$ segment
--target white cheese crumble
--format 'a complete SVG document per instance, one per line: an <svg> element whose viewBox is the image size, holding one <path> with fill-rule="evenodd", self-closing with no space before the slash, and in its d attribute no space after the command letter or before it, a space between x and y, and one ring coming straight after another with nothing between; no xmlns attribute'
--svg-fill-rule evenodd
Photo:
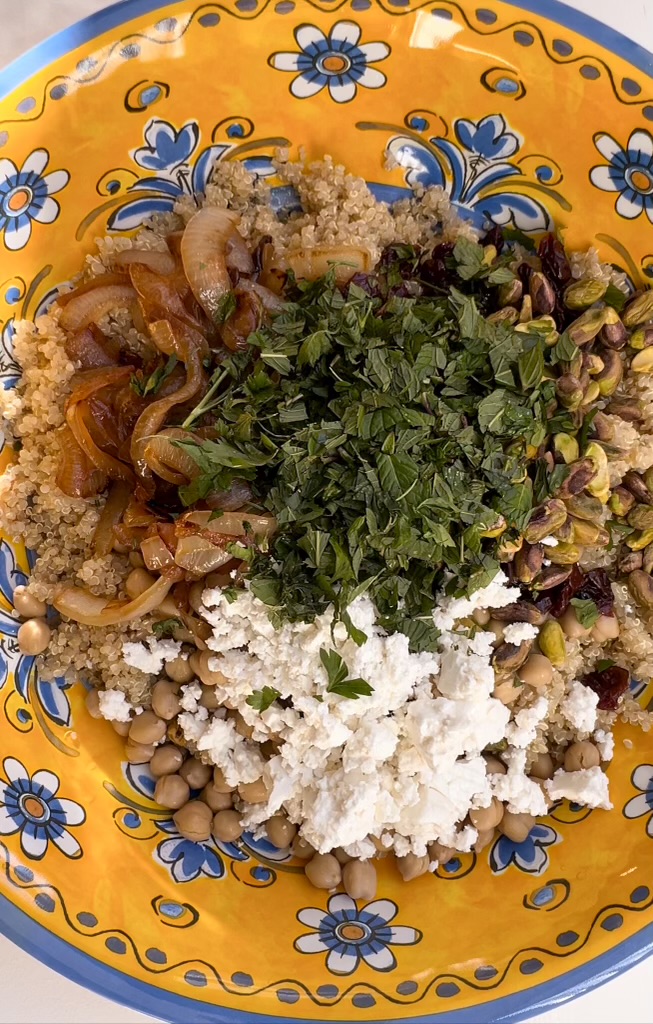
<svg viewBox="0 0 653 1024"><path fill-rule="evenodd" d="M174 660L179 656L181 649L181 643L168 639L158 640L155 636L147 637L144 643L132 642L126 642L122 644L124 662L129 665L145 673L154 674L161 672L164 664Z"/></svg>
<svg viewBox="0 0 653 1024"><path fill-rule="evenodd" d="M101 715L106 719L111 721L124 722L130 721L133 706L126 697L125 693L117 689L98 690L98 704Z"/></svg>
<svg viewBox="0 0 653 1024"><path fill-rule="evenodd" d="M535 740L538 726L546 717L548 712L548 701L543 697L539 697L533 704L518 711L514 717L514 721L508 724L506 728L506 738L511 745L517 748L526 748Z"/></svg>
<svg viewBox="0 0 653 1024"><path fill-rule="evenodd" d="M519 646L522 642L534 639L539 635L539 629L535 626L528 623L522 623L518 622L516 623L507 625L504 629L504 641L517 646Z"/></svg>
<svg viewBox="0 0 653 1024"><path fill-rule="evenodd" d="M595 692L578 681L572 681L569 686L566 695L559 705L559 709L569 723L581 733L590 733L596 725L597 709L599 698Z"/></svg>
<svg viewBox="0 0 653 1024"><path fill-rule="evenodd" d="M598 729L594 734L593 739L598 749L602 761L606 762L611 761L614 755L615 744L613 734L602 729Z"/></svg>
<svg viewBox="0 0 653 1024"><path fill-rule="evenodd" d="M557 547L559 543L558 539L553 536L547 536L540 541L541 544L547 547Z"/></svg>
<svg viewBox="0 0 653 1024"><path fill-rule="evenodd" d="M433 615L434 622L441 630L451 630L457 621L470 615L476 610L481 610L504 607L519 600L522 594L518 587L508 587L508 577L500 570L488 585L475 591L470 598L461 598L447 597L441 600Z"/></svg>
<svg viewBox="0 0 653 1024"><path fill-rule="evenodd" d="M503 754L503 758L508 764L508 772L504 775L493 773L490 777L493 795L507 804L508 810L513 813L526 813L537 816L546 814L548 810L547 803L539 784L526 775L526 753L523 749Z"/></svg>
<svg viewBox="0 0 653 1024"><path fill-rule="evenodd" d="M552 779L545 783L546 788L552 800L556 801L565 798L571 801L593 808L600 808L608 810L613 806L609 798L609 789L608 778L599 766L572 772L567 772L562 769L557 770Z"/></svg>

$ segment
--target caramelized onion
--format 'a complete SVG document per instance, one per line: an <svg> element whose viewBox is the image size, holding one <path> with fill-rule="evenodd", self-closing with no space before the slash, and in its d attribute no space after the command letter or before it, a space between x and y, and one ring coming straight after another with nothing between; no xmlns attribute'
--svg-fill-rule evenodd
<svg viewBox="0 0 653 1024"><path fill-rule="evenodd" d="M72 334L67 335L64 342L64 348L70 359L81 364L82 370L113 366L119 364L120 354L120 345L116 339L106 337L96 324L92 323L87 327Z"/></svg>
<svg viewBox="0 0 653 1024"><path fill-rule="evenodd" d="M240 509L250 501L252 497L251 489L247 481L235 480L229 490L218 491L212 492L206 497L205 502L209 509L215 510L234 511Z"/></svg>
<svg viewBox="0 0 653 1024"><path fill-rule="evenodd" d="M178 542L175 554L175 563L196 575L202 576L231 560L232 555L206 538L196 535L181 536Z"/></svg>
<svg viewBox="0 0 653 1024"><path fill-rule="evenodd" d="M95 290L100 287L108 286L116 284L120 285L129 284L129 279L125 271L118 271L116 272L108 272L90 278L86 281L76 285L76 287L69 291L61 293L57 296L56 305L63 308L73 300L82 295Z"/></svg>
<svg viewBox="0 0 653 1024"><path fill-rule="evenodd" d="M242 537L248 534L258 537L269 537L278 529L276 519L272 516L268 516L241 511L226 512L217 518L211 511L193 511L180 516L175 523L178 534L189 531L189 528L198 528L203 531L208 531L212 534L233 537Z"/></svg>
<svg viewBox="0 0 653 1024"><path fill-rule="evenodd" d="M202 324L185 306L173 279L156 273L143 264L135 263L130 266L130 275L133 286L137 294L141 311L145 321L149 325L155 321L166 320L172 315L177 319L196 331L201 332Z"/></svg>
<svg viewBox="0 0 653 1024"><path fill-rule="evenodd" d="M87 403L82 401L69 406L66 411L66 421L72 432L78 444L94 465L111 479L121 481L131 487L135 486L136 480L133 470L130 466L104 451L97 445L93 439L89 425L91 417Z"/></svg>
<svg viewBox="0 0 653 1024"><path fill-rule="evenodd" d="M271 313L278 313L284 310L286 304L276 293L258 282L253 281L247 278L244 278L238 281L238 289L242 291L249 291L255 293L260 300L266 312Z"/></svg>
<svg viewBox="0 0 653 1024"><path fill-rule="evenodd" d="M222 339L226 347L233 351L246 349L249 336L260 327L263 317L263 305L261 300L254 291L244 291L239 288L235 290L236 302L236 309L223 326L221 333Z"/></svg>
<svg viewBox="0 0 653 1024"><path fill-rule="evenodd" d="M136 293L133 287L127 283L115 283L97 286L87 291L82 292L70 298L63 307L59 321L61 327L67 331L78 331L93 322L97 323L104 315L116 308L130 306L136 298Z"/></svg>
<svg viewBox="0 0 653 1024"><path fill-rule="evenodd" d="M229 249L232 259L238 251L236 223L238 218L233 212L213 207L204 207L192 217L186 226L180 246L183 265L187 280L195 297L212 321L219 310L221 300L231 289L231 281L227 264L227 253Z"/></svg>
<svg viewBox="0 0 653 1024"><path fill-rule="evenodd" d="M185 485L198 474L199 468L195 460L182 449L172 443L174 439L187 441L193 439L193 435L180 428L170 427L149 438L144 439L143 457L148 466L156 475L178 487Z"/></svg>
<svg viewBox="0 0 653 1024"><path fill-rule="evenodd" d="M133 264L137 263L148 268L158 275L167 276L173 274L177 268L177 263L175 259L169 252L154 250L144 250L132 248L120 252L114 255L113 260L114 266L127 269Z"/></svg>
<svg viewBox="0 0 653 1024"><path fill-rule="evenodd" d="M114 482L111 487L105 504L103 508L93 536L92 546L95 553L99 555L107 555L113 548L116 539L114 528L120 521L129 501L131 489L121 482Z"/></svg>
<svg viewBox="0 0 653 1024"><path fill-rule="evenodd" d="M77 442L72 432L68 426L64 424L56 434L56 438L60 451L60 460L55 482L61 491L70 497L83 498L92 497L103 491L107 484L107 477L91 461Z"/></svg>
<svg viewBox="0 0 653 1024"><path fill-rule="evenodd" d="M266 246L263 254L264 266L262 282L275 290L275 277L277 282L280 273L289 269L293 272L296 279L311 281L323 276L334 267L336 280L340 284L346 283L357 273L368 273L373 266L370 251L362 247L350 246L317 246L310 248L302 248L286 253L281 257L275 256L272 246Z"/></svg>
<svg viewBox="0 0 653 1024"><path fill-rule="evenodd" d="M112 600L92 594L84 588L63 584L56 587L52 603L60 614L85 625L102 627L124 623L141 617L152 611L161 604L173 585L180 577L180 571L171 570L162 576L137 598L132 600Z"/></svg>
<svg viewBox="0 0 653 1024"><path fill-rule="evenodd" d="M141 544L141 552L146 566L148 570L160 573L175 564L175 560L173 555L166 545L161 537L157 534L144 539Z"/></svg>
<svg viewBox="0 0 653 1024"><path fill-rule="evenodd" d="M71 405L86 399L103 388L118 384L129 378L134 370L134 366L120 366L102 367L78 371L71 379L72 390L65 405Z"/></svg>
<svg viewBox="0 0 653 1024"><path fill-rule="evenodd" d="M241 274L248 275L253 273L254 269L254 262L244 239L235 226L228 238L225 253L225 262L228 269L236 270Z"/></svg>

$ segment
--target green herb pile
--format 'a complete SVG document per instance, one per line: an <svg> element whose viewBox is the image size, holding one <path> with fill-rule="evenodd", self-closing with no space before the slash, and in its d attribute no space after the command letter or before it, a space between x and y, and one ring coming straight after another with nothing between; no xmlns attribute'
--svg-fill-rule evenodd
<svg viewBox="0 0 653 1024"><path fill-rule="evenodd" d="M438 634L431 618L437 592L446 584L450 592L469 592L489 582L499 567L494 536L505 525L504 540L524 531L533 507L561 483L548 477L545 462L530 478L527 463L552 431L568 427L563 409L554 422L556 362L572 359L576 348L564 335L556 345L548 347L546 333L490 322L480 313L494 287L511 279L511 272L501 260L488 266L482 247L462 240L454 251L459 287L415 298L373 297L353 283L343 295L332 273L314 283L294 286L294 299L272 323L250 337L250 349L227 358L220 366L200 413L211 409L219 440L180 442L197 463L201 473L179 494L188 506L242 478L250 482L256 505L276 515L280 527L266 550L242 545L254 594L273 608L280 621L310 620L333 601L354 638L358 638L345 609L355 595L368 592L386 629L407 633L413 650L434 650Z"/></svg>

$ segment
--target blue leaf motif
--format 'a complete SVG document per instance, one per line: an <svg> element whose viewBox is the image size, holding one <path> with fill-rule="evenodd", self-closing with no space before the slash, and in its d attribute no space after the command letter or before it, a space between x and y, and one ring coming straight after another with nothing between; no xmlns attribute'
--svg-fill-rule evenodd
<svg viewBox="0 0 653 1024"><path fill-rule="evenodd" d="M465 160L455 145L446 139L438 138L434 138L430 140L435 148L444 154L449 163L451 169L452 183L449 195L450 199L454 202L460 201L463 194L467 172Z"/></svg>
<svg viewBox="0 0 653 1024"><path fill-rule="evenodd" d="M175 200L183 195L183 190L178 183L164 178L154 177L141 178L131 186L129 192L146 191L157 191L172 197Z"/></svg>
<svg viewBox="0 0 653 1024"><path fill-rule="evenodd" d="M443 169L435 154L425 145L407 137L400 136L392 139L388 146L388 151L397 163L407 170L405 177L408 184L413 188L418 185L425 187L436 186L444 187L445 181Z"/></svg>
<svg viewBox="0 0 653 1024"><path fill-rule="evenodd" d="M190 121L177 132L170 123L160 119L153 119L145 129L144 136L148 145L134 151L133 158L137 164L149 170L160 171L169 171L187 162L196 148L199 141L199 129L196 122Z"/></svg>
<svg viewBox="0 0 653 1024"><path fill-rule="evenodd" d="M36 695L46 715L56 724L62 726L70 726L71 716L71 708L65 691L71 687L62 677L51 681L47 680L37 679L36 686Z"/></svg>
<svg viewBox="0 0 653 1024"><path fill-rule="evenodd" d="M154 799L154 791L156 784L156 778L152 774L146 764L126 764L124 767L124 773L125 777L135 791L151 800Z"/></svg>
<svg viewBox="0 0 653 1024"><path fill-rule="evenodd" d="M277 173L273 165L271 156L255 156L244 159L243 163L249 172L261 178L272 177Z"/></svg>
<svg viewBox="0 0 653 1024"><path fill-rule="evenodd" d="M228 150L229 146L223 144L209 147L202 151L194 166L192 177L192 184L193 192L197 194L201 193L205 193L207 185L209 181L217 163Z"/></svg>
<svg viewBox="0 0 653 1024"><path fill-rule="evenodd" d="M521 176L521 171L515 166L509 163L500 162L491 165L475 177L467 186L464 193L464 200L468 203L474 201L481 191L500 181L510 177Z"/></svg>
<svg viewBox="0 0 653 1024"><path fill-rule="evenodd" d="M14 618L10 615L0 609L0 635L11 637L15 638L21 625L20 620Z"/></svg>
<svg viewBox="0 0 653 1024"><path fill-rule="evenodd" d="M524 231L544 231L550 228L550 218L545 208L539 203L529 197L515 193L506 192L477 200L474 207L484 213L487 218L502 226L512 224Z"/></svg>
<svg viewBox="0 0 653 1024"><path fill-rule="evenodd" d="M13 604L13 594L16 586L25 585L27 581L27 577L25 573L17 567L13 550L8 542L3 539L0 543L0 592L8 603Z"/></svg>
<svg viewBox="0 0 653 1024"><path fill-rule="evenodd" d="M167 213L172 212L174 205L174 198L149 198L135 200L114 212L108 222L108 228L113 230L130 231L140 226L155 213Z"/></svg>
<svg viewBox="0 0 653 1024"><path fill-rule="evenodd" d="M30 680L32 675L36 676L36 671L35 658L32 656L21 656L18 661L14 671L15 686L17 691L25 702L29 703L28 689Z"/></svg>
<svg viewBox="0 0 653 1024"><path fill-rule="evenodd" d="M487 116L477 122L465 119L459 119L455 124L454 128L456 136L463 147L469 151L489 160L502 159L513 155L518 151L520 144L516 135L506 130L506 122L502 115L497 114Z"/></svg>

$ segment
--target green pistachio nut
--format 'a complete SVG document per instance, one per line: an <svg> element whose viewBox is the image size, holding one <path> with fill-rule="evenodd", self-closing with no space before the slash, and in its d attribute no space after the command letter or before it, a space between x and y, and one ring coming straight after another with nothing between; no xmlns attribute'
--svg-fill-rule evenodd
<svg viewBox="0 0 653 1024"><path fill-rule="evenodd" d="M649 327L650 328L640 328L634 331L629 341L630 347L636 350L642 350L653 345L653 329Z"/></svg>
<svg viewBox="0 0 653 1024"><path fill-rule="evenodd" d="M583 400L584 392L579 378L570 373L564 375L559 378L556 384L556 393L561 404L566 408L571 410L579 408Z"/></svg>
<svg viewBox="0 0 653 1024"><path fill-rule="evenodd" d="M626 307L622 314L622 321L626 327L632 328L644 323L653 317L653 290L650 289L645 291L630 302Z"/></svg>
<svg viewBox="0 0 653 1024"><path fill-rule="evenodd" d="M538 638L538 644L542 653L547 657L555 667L562 668L565 664L567 655L565 634L559 623L554 619L549 619L541 626Z"/></svg>
<svg viewBox="0 0 653 1024"><path fill-rule="evenodd" d="M514 324L517 322L519 315L518 310L511 306L505 306L505 307L487 316L488 322L499 324L499 323Z"/></svg>
<svg viewBox="0 0 653 1024"><path fill-rule="evenodd" d="M553 439L553 444L554 452L568 465L577 460L580 454L578 442L574 436L564 433L557 433Z"/></svg>
<svg viewBox="0 0 653 1024"><path fill-rule="evenodd" d="M607 289L607 285L598 280L592 279L585 279L574 282L566 288L564 295L564 300L565 304L569 309L578 310L584 310L603 298Z"/></svg>
<svg viewBox="0 0 653 1024"><path fill-rule="evenodd" d="M635 570L628 576L628 587L631 594L637 602L648 609L653 607L653 578L647 573L642 570Z"/></svg>
<svg viewBox="0 0 653 1024"><path fill-rule="evenodd" d="M526 541L530 544L536 544L546 537L555 535L567 519L567 509L563 501L556 499L551 499L535 508L524 534Z"/></svg>
<svg viewBox="0 0 653 1024"><path fill-rule="evenodd" d="M651 372L653 369L653 346L642 350L636 353L631 362L631 369L633 372L640 373Z"/></svg>
<svg viewBox="0 0 653 1024"><path fill-rule="evenodd" d="M595 523L599 522L603 513L603 507L600 501L596 498L583 492L570 496L566 503L568 513L576 519L580 519Z"/></svg>
<svg viewBox="0 0 653 1024"><path fill-rule="evenodd" d="M607 455L603 447L596 442L592 441L588 445L585 453L585 457L591 460L595 470L595 474L591 481L587 484L587 489L590 494L598 498L604 503L608 501L610 488L610 481Z"/></svg>
<svg viewBox="0 0 653 1024"><path fill-rule="evenodd" d="M611 350L606 350L603 359L604 365L602 370L596 375L595 380L598 386L601 397L609 397L614 393L620 384L623 378L623 364L618 352Z"/></svg>
<svg viewBox="0 0 653 1024"><path fill-rule="evenodd" d="M547 277L542 273L538 271L534 271L531 275L529 285L530 295L534 311L540 314L550 314L555 309L556 301L556 294L554 289Z"/></svg>
<svg viewBox="0 0 653 1024"><path fill-rule="evenodd" d="M600 332L599 338L603 345L608 348L618 351L624 349L628 341L628 332L621 320L617 319L616 323L605 323Z"/></svg>
<svg viewBox="0 0 653 1024"><path fill-rule="evenodd" d="M594 340L597 336L609 316L609 307L599 309L588 309L567 328L567 332L576 345L580 347Z"/></svg>
<svg viewBox="0 0 653 1024"><path fill-rule="evenodd" d="M600 533L600 527L586 520L577 519L571 518L573 529L573 542L578 545L585 546L594 546Z"/></svg>
<svg viewBox="0 0 653 1024"><path fill-rule="evenodd" d="M521 299L523 292L523 286L521 282L517 277L511 281L501 284L498 291L498 299L499 303L502 307L509 306L514 306Z"/></svg>
<svg viewBox="0 0 653 1024"><path fill-rule="evenodd" d="M627 520L629 525L638 530L644 530L653 529L653 507L646 505L635 505L628 515Z"/></svg>
<svg viewBox="0 0 653 1024"><path fill-rule="evenodd" d="M550 561L556 565L572 565L577 563L580 559L582 552L582 548L575 544L571 543L560 543L555 547L548 548L547 554Z"/></svg>

